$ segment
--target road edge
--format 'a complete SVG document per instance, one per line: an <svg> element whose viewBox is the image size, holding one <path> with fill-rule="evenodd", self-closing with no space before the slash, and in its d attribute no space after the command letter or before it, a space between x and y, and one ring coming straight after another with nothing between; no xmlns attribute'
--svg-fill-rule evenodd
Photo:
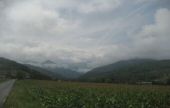
<svg viewBox="0 0 170 108"><path fill-rule="evenodd" d="M16 80L15 78L14 81L11 87L11 89L6 97L4 97L2 105L2 108L4 108L4 105L6 101L12 90L15 84Z"/></svg>

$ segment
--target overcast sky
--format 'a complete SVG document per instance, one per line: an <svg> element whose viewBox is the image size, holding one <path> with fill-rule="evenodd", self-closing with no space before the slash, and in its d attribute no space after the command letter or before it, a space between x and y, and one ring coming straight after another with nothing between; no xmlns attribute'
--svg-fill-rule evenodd
<svg viewBox="0 0 170 108"><path fill-rule="evenodd" d="M47 60L52 60L59 66L85 71L92 68L103 65L115 62L119 60L137 58L170 59L170 0L0 0L0 56L19 61L31 62L41 62Z"/></svg>

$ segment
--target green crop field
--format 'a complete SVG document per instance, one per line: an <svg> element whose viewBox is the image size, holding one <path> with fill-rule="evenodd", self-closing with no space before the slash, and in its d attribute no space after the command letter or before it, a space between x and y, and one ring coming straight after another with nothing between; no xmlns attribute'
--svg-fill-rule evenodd
<svg viewBox="0 0 170 108"><path fill-rule="evenodd" d="M162 86L142 85L133 85L105 84L87 83L65 82L50 81L30 80L20 80L22 81L17 81L5 104L5 108L170 108L170 87L168 86Z"/></svg>

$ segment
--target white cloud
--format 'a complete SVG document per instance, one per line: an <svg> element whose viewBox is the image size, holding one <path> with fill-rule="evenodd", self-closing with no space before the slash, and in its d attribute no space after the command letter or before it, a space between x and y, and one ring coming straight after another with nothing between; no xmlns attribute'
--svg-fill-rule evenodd
<svg viewBox="0 0 170 108"><path fill-rule="evenodd" d="M42 3L38 0L39 1L25 1L18 3L15 4L9 8L6 9L7 17L11 23L11 27L13 30L14 28L16 32L21 32L26 30L21 30L26 28L24 27L27 26L27 30L30 26L30 29L36 32L37 31L44 31L45 28L46 30L46 32L56 32L60 33L64 32L68 30L70 30L75 27L77 23L76 22L72 22L60 17L60 14L54 9L47 8L43 7ZM33 31L29 31L27 32L31 32Z"/></svg>
<svg viewBox="0 0 170 108"><path fill-rule="evenodd" d="M135 39L136 44L138 51L136 52L140 53L140 55L147 57L160 58L158 59L165 58L169 58L170 56L170 48L167 46L169 46L170 36L170 29L169 31L170 25L170 10L163 8L158 10L155 16L155 23L153 24L144 26L142 31L139 33Z"/></svg>

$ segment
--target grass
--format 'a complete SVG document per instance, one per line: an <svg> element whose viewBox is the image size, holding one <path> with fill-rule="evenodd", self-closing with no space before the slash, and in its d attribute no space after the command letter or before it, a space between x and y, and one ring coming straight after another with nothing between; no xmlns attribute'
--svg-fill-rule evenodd
<svg viewBox="0 0 170 108"><path fill-rule="evenodd" d="M4 82L5 81L7 80L1 80L0 78L0 83Z"/></svg>
<svg viewBox="0 0 170 108"><path fill-rule="evenodd" d="M170 108L170 87L168 86L157 86L145 85L141 86L137 85L106 84L87 83L67 82L46 81L34 80L21 80L16 82L12 92L11 93L7 100L5 104L5 108Z"/></svg>

